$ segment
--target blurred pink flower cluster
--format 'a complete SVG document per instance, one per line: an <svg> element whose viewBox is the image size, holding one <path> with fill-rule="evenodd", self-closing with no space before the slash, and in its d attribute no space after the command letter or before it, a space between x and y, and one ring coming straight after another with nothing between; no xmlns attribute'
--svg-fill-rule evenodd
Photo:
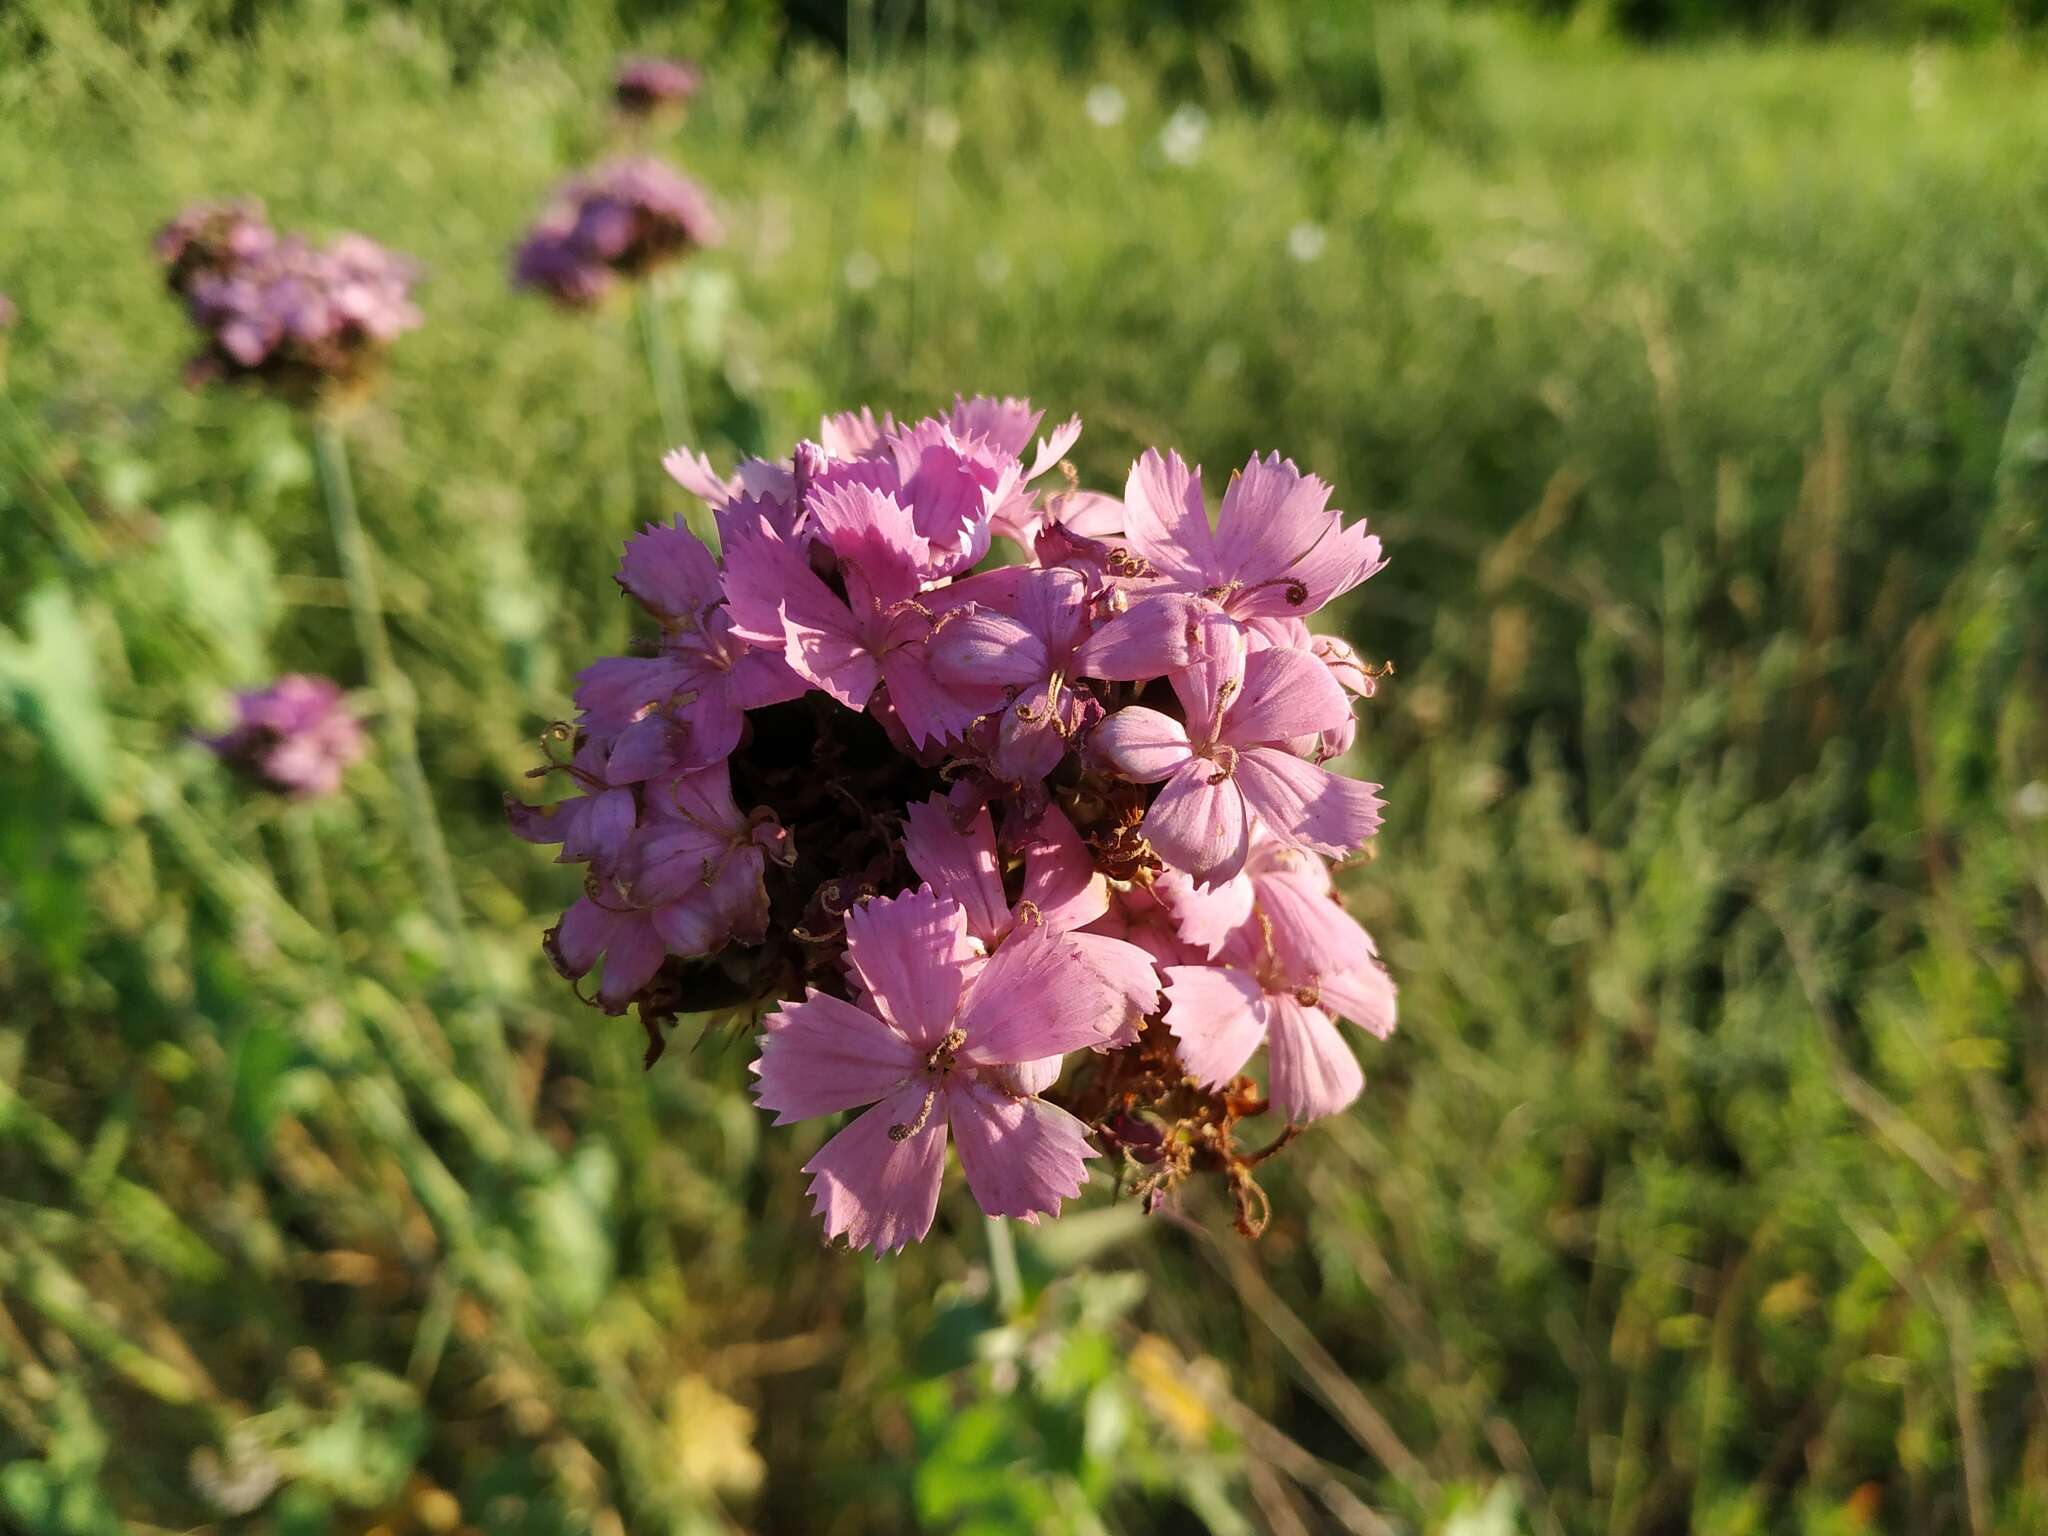
<svg viewBox="0 0 2048 1536"><path fill-rule="evenodd" d="M1359 850L1381 825L1377 788L1331 770L1376 679L1341 641L1312 635L1304 620L1382 568L1380 541L1329 506L1330 486L1274 455L1233 474L1213 523L1198 474L1175 453L1145 452L1118 497L1042 486L1081 431L1071 419L1032 446L1042 416L1022 400L977 398L910 425L865 411L831 418L786 461L747 460L728 478L687 450L665 461L675 479L713 508L722 558L680 525L650 527L627 544L617 579L658 628L652 644L587 668L546 775L571 792L545 807L510 804L513 829L586 867L585 891L547 940L559 969L579 980L603 964L594 999L615 1014L636 1003L655 1055L675 1014L727 1008L764 1012L755 1096L781 1123L862 1109L806 1166L826 1234L883 1252L923 1237L934 1219L949 1136L982 1210L1029 1219L1059 1210L1104 1151L1154 1204L1191 1172L1219 1172L1238 1195L1241 1227L1261 1220L1235 1124L1274 1109L1293 1125L1341 1110L1360 1093L1362 1074L1338 1018L1383 1037L1395 1024L1395 991L1367 934L1337 900L1327 861ZM987 563L999 535L1020 563ZM1243 1074L1263 1046L1264 1087Z"/></svg>
<svg viewBox="0 0 2048 1536"><path fill-rule="evenodd" d="M153 247L173 292L182 300L204 346L187 370L192 382L255 379L289 394L305 394L358 383L370 373L394 339L422 323L410 295L420 273L414 263L360 234L341 234L323 246L273 230L257 200L194 204L161 230Z"/></svg>
<svg viewBox="0 0 2048 1536"><path fill-rule="evenodd" d="M325 678L289 673L258 690L239 692L234 699L235 721L226 732L201 739L224 762L261 788L296 799L319 798L339 789L344 769L363 756L367 745L362 726L348 708L337 685Z"/></svg>
<svg viewBox="0 0 2048 1536"><path fill-rule="evenodd" d="M613 90L615 103L621 112L634 117L647 117L661 112L680 110L697 92L702 82L701 72L691 62L667 57L636 55L621 59L616 70Z"/></svg>
<svg viewBox="0 0 2048 1536"><path fill-rule="evenodd" d="M639 277L692 250L720 244L723 230L701 187L656 157L636 156L613 161L573 179L560 188L513 254L514 286L531 288L568 307L598 303L621 281Z"/></svg>

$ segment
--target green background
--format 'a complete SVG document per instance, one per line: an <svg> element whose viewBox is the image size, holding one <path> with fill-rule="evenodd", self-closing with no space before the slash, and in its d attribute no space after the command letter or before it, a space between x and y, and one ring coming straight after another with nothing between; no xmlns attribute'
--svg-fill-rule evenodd
<svg viewBox="0 0 2048 1536"><path fill-rule="evenodd" d="M1023 1532L2033 1533L2048 1527L2048 734L2043 731L2048 469L2048 77L2019 6L1578 7L1561 16L1371 4L852 7L30 3L0 11L0 286L15 299L0 444L0 1526L28 1531ZM780 453L824 411L864 401L915 415L962 391L1017 392L1088 423L1074 461L1109 490L1142 445L1176 445L1219 475L1254 449L1290 453L1384 534L1393 563L1329 619L1397 673L1365 718L1358 769L1387 784L1388 827L1348 890L1402 987L1401 1033L1361 1047L1366 1094L1271 1165L1272 1230L1247 1247L1214 1198L1149 1224L1096 1188L1077 1215L1020 1238L1025 1304L997 1306L981 1220L956 1186L924 1246L883 1265L822 1250L798 1170L829 1126L770 1131L745 1098L745 1037L692 1031L645 1075L638 1028L580 1007L537 949L575 880L501 825L577 668L628 635L610 568L629 529L680 510L630 304L570 317L506 290L506 250L556 178L604 150L609 64L626 45L692 52L710 83L668 149L714 190L732 239L661 284L703 446ZM287 227L360 229L423 260L426 317L347 434L403 683L366 677L301 419L253 395L181 388L189 337L146 252L152 229L195 196L258 193ZM289 668L334 674L382 726L415 714L469 937L449 935L388 737L335 801L299 812L242 792L188 738L219 721L225 692Z"/></svg>

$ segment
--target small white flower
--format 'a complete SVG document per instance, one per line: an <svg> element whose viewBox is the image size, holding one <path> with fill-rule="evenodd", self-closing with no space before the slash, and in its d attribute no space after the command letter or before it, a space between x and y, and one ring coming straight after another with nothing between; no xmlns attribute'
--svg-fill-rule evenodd
<svg viewBox="0 0 2048 1536"><path fill-rule="evenodd" d="M1315 222L1305 220L1295 224L1290 230L1287 237L1287 249L1290 256L1299 263L1312 263L1321 257L1327 245L1327 235L1325 229Z"/></svg>
<svg viewBox="0 0 2048 1536"><path fill-rule="evenodd" d="M1208 128L1208 117L1201 107L1191 104L1182 104L1171 116L1160 133L1159 143L1162 154L1173 164L1183 166L1191 165L1200 156Z"/></svg>
<svg viewBox="0 0 2048 1536"><path fill-rule="evenodd" d="M1085 97L1085 109L1088 116L1097 126L1106 128L1114 126L1122 120L1126 106L1124 95L1116 86L1105 82L1092 86Z"/></svg>

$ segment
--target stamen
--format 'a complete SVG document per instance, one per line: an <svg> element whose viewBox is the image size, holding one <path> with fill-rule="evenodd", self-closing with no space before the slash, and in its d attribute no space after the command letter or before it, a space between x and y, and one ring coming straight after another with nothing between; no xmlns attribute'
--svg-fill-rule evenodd
<svg viewBox="0 0 2048 1536"><path fill-rule="evenodd" d="M925 1064L928 1070L939 1071L951 1066L953 1055L966 1043L965 1031L956 1027L947 1033L926 1057Z"/></svg>
<svg viewBox="0 0 2048 1536"><path fill-rule="evenodd" d="M1211 759L1216 765L1216 770L1206 781L1213 786L1232 780L1237 764L1237 751L1228 745L1218 745L1212 749L1213 754Z"/></svg>
<svg viewBox="0 0 2048 1536"><path fill-rule="evenodd" d="M902 1143L924 1130L929 1121L936 1097L936 1087L926 1091L917 1116L912 1122L892 1124L887 1132L892 1142Z"/></svg>

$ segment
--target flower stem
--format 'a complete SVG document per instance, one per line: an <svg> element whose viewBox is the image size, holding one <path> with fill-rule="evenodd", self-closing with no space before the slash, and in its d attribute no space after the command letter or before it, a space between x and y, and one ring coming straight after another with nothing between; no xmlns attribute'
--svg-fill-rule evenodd
<svg viewBox="0 0 2048 1536"><path fill-rule="evenodd" d="M984 1216L991 1269L999 1310L1005 1319L1015 1317L1022 1306L1022 1285L1013 1234L1006 1218L995 1216Z"/></svg>
<svg viewBox="0 0 2048 1536"><path fill-rule="evenodd" d="M656 278L645 279L635 288L643 350L667 446L695 445L695 428L690 416L685 382L674 346L669 338Z"/></svg>
<svg viewBox="0 0 2048 1536"><path fill-rule="evenodd" d="M635 296L643 354L661 422L664 451L681 446L698 447L696 431L689 407L686 384L676 350L669 336L659 290L659 276L650 276L636 285ZM693 504L685 517L692 531L716 549L716 533L702 509Z"/></svg>
<svg viewBox="0 0 2048 1536"><path fill-rule="evenodd" d="M397 664L389 643L371 548L359 518L344 442L338 423L322 413L312 423L315 458L355 628L369 678L378 695L393 777L399 790L408 838L423 866L427 901L453 950L457 973L466 986L475 982L465 921L452 867L419 754L415 727L416 697L409 679Z"/></svg>
<svg viewBox="0 0 2048 1536"><path fill-rule="evenodd" d="M287 808L281 819L300 909L332 945L337 939L336 923L316 830L309 807L293 806Z"/></svg>

